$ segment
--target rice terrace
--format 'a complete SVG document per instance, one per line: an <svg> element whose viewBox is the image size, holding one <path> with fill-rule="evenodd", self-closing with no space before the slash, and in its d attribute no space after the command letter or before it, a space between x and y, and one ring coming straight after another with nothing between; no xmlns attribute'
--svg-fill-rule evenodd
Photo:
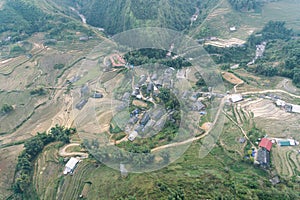
<svg viewBox="0 0 300 200"><path fill-rule="evenodd" d="M185 1L173 0L138 1L124 0L107 1L101 0L1 0L0 8L0 199L50 199L179 199L300 199L300 55L300 21L299 2L294 0L189 0Z"/></svg>

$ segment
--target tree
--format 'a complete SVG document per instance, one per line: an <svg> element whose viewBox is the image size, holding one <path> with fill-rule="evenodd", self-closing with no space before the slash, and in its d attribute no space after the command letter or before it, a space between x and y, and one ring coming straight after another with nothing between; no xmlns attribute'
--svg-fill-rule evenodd
<svg viewBox="0 0 300 200"><path fill-rule="evenodd" d="M1 109L1 113L6 114L7 114L13 111L13 107L11 105L5 104L4 104Z"/></svg>

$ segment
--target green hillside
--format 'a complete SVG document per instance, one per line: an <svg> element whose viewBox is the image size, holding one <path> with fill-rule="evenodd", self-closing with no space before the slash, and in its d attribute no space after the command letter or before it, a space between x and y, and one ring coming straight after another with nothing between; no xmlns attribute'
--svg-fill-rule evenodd
<svg viewBox="0 0 300 200"><path fill-rule="evenodd" d="M70 16L64 14L64 10L57 7L53 2L43 1L14 0L9 1L4 1L1 6L0 13L0 35L2 40L2 44L11 43L23 40L35 33L42 32L48 33L48 38L53 38L60 39L65 36L64 31L68 29L75 31L81 31L85 32L88 30L74 20L73 16L69 17Z"/></svg>
<svg viewBox="0 0 300 200"><path fill-rule="evenodd" d="M137 27L154 26L170 28L181 31L190 26L192 16L196 11L196 7L203 11L198 14L202 16L206 14L205 9L211 7L219 1L217 0L210 1L206 0L202 1L198 0L186 0L188 1L172 0L165 1L157 0L152 0L148 1L140 0L116 0L112 1L102 0L90 0L86 1L82 0L74 0L75 4L79 5L81 11L86 17L88 23L96 27L104 28L108 34L114 34L129 29Z"/></svg>

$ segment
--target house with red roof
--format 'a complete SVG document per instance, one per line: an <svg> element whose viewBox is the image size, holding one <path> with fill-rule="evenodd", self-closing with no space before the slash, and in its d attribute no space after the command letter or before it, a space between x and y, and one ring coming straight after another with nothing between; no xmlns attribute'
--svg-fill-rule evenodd
<svg viewBox="0 0 300 200"><path fill-rule="evenodd" d="M269 167L270 163L270 151L272 147L272 141L266 138L262 138L261 142L259 144L260 149L258 151L257 157L256 161L263 167L265 168Z"/></svg>
<svg viewBox="0 0 300 200"><path fill-rule="evenodd" d="M262 138L261 142L259 143L259 147L260 147L264 148L270 152L270 151L272 147L272 141L266 138Z"/></svg>

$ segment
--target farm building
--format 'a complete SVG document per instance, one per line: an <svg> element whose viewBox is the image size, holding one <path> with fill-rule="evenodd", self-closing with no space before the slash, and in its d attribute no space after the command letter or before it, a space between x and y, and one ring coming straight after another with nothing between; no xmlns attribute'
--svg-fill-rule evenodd
<svg viewBox="0 0 300 200"><path fill-rule="evenodd" d="M279 99L277 100L276 100L275 104L279 107L284 107L286 105L285 101Z"/></svg>
<svg viewBox="0 0 300 200"><path fill-rule="evenodd" d="M289 140L278 140L277 142L279 146L294 146L300 144L298 142L292 139L287 139Z"/></svg>
<svg viewBox="0 0 300 200"><path fill-rule="evenodd" d="M136 123L138 120L139 119L135 116L133 117L131 117L128 123L132 125Z"/></svg>
<svg viewBox="0 0 300 200"><path fill-rule="evenodd" d="M89 91L90 93L88 85L84 85L84 87L83 85L80 91L81 93L81 97L83 97L87 95L89 95Z"/></svg>
<svg viewBox="0 0 300 200"><path fill-rule="evenodd" d="M158 88L162 87L163 83L163 79L159 79L155 81L155 83Z"/></svg>
<svg viewBox="0 0 300 200"><path fill-rule="evenodd" d="M88 101L87 99L85 99L81 100L78 104L77 103L75 107L77 108L75 109L81 110L85 105Z"/></svg>
<svg viewBox="0 0 300 200"><path fill-rule="evenodd" d="M67 163L66 163L64 172L63 172L64 174L73 173L73 172L77 165L79 161L77 158L71 157Z"/></svg>
<svg viewBox="0 0 300 200"><path fill-rule="evenodd" d="M279 146L291 146L291 145L290 141L286 141L282 140L283 141L278 141Z"/></svg>
<svg viewBox="0 0 300 200"><path fill-rule="evenodd" d="M292 109L291 112L296 113L300 113L300 105L292 105Z"/></svg>
<svg viewBox="0 0 300 200"><path fill-rule="evenodd" d="M266 138L262 138L259 144L259 147L266 149L268 151L270 151L272 147L272 141Z"/></svg>
<svg viewBox="0 0 300 200"><path fill-rule="evenodd" d="M263 148L262 148L258 150L257 156L257 160L259 163L261 165L265 167L268 167L270 162L270 153L267 149Z"/></svg>
<svg viewBox="0 0 300 200"><path fill-rule="evenodd" d="M151 81L149 84L148 82L147 89L147 93L151 93L152 92L154 88L154 85Z"/></svg>
<svg viewBox="0 0 300 200"><path fill-rule="evenodd" d="M235 26L231 27L228 29L232 32L237 30Z"/></svg>
<svg viewBox="0 0 300 200"><path fill-rule="evenodd" d="M151 113L150 112L151 118L153 118L155 120L159 120L164 114L164 110L160 109L158 109L156 110Z"/></svg>
<svg viewBox="0 0 300 200"><path fill-rule="evenodd" d="M205 105L200 101L196 101L193 105L193 110L195 111L199 111L205 108Z"/></svg>
<svg viewBox="0 0 300 200"><path fill-rule="evenodd" d="M136 140L135 139L138 135L139 134L135 131L134 131L128 136L128 140L132 141Z"/></svg>
<svg viewBox="0 0 300 200"><path fill-rule="evenodd" d="M150 115L147 113L146 112L143 116L143 117L140 122L141 125L146 125L147 123L150 119Z"/></svg>
<svg viewBox="0 0 300 200"><path fill-rule="evenodd" d="M146 133L150 132L152 128L155 124L156 122L153 120L149 120L148 122L142 130L145 134Z"/></svg>
<svg viewBox="0 0 300 200"><path fill-rule="evenodd" d="M157 121L153 128L154 130L159 131L164 127L166 121L165 117L163 117Z"/></svg>
<svg viewBox="0 0 300 200"><path fill-rule="evenodd" d="M243 100L243 98L241 94L232 94L229 99L231 99L229 100L233 103L239 102Z"/></svg>
<svg viewBox="0 0 300 200"><path fill-rule="evenodd" d="M103 94L96 92L92 95L92 98L103 98Z"/></svg>
<svg viewBox="0 0 300 200"><path fill-rule="evenodd" d="M156 81L158 77L157 73L154 73L151 78L151 80L155 81L155 79Z"/></svg>

